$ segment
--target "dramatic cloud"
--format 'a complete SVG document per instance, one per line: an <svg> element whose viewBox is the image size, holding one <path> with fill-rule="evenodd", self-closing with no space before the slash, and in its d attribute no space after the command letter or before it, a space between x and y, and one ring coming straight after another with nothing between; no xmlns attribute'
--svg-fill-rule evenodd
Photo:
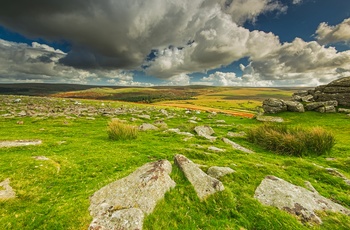
<svg viewBox="0 0 350 230"><path fill-rule="evenodd" d="M350 18L349 18L347 19L346 19L341 23L335 26L330 26L326 23L324 22L320 24L316 32L316 37L319 43L322 44L329 44L333 43L342 42L350 43Z"/></svg>
<svg viewBox="0 0 350 230"><path fill-rule="evenodd" d="M154 76L168 82L163 84L179 85L192 84L191 73L200 72L205 73L210 70L226 66L245 57L250 63L241 67L243 75L238 77L233 73L218 72L200 80L204 84L262 86L290 84L314 84L331 80L349 74L349 51L338 52L332 47L327 48L321 45L339 42L350 42L350 18L333 27L325 23L320 24L316 32L318 42L306 42L298 38L290 43L281 43L277 35L260 31L250 31L244 27L246 22L255 23L259 15L268 13L281 14L286 13L287 7L277 0L147 0L121 0L117 1L105 0L62 0L58 2L53 0L35 0L29 1L3 0L0 10L0 25L31 38L40 38L50 41L63 41L71 45L71 50L66 53L43 44L34 43L30 45L13 43L0 40L0 69L1 81L27 81L62 82L100 84L142 85L134 80L133 70L144 71L147 75ZM292 0L288 4L301 4L303 0Z"/></svg>
<svg viewBox="0 0 350 230"><path fill-rule="evenodd" d="M327 48L314 41L310 42L306 42L301 39L297 38L291 43L285 43L273 51L258 59L251 58L251 63L247 66L241 66L245 76L246 75L253 75L257 76L262 80L273 80L276 84L285 85L291 84L298 85L315 85L321 83L326 83L337 78L350 75L350 51L338 52L335 48L331 47Z"/></svg>
<svg viewBox="0 0 350 230"><path fill-rule="evenodd" d="M63 64L86 69L101 68L113 68L132 69L139 68L152 50L162 50L169 47L187 47L188 42L195 41L198 46L194 57L203 69L218 65L221 60L223 64L228 63L234 47L230 46L231 54L223 52L232 32L239 32L236 23L241 24L248 20L254 21L259 14L274 11L286 11L284 7L276 0L220 0L216 1L208 0L173 0L169 1L157 0L150 0L146 2L142 0L127 0L116 1L102 0L98 1L88 0L63 0L59 2L52 0L37 0L21 2L20 7L17 1L4 0L0 9L0 23L13 30L34 38L39 37L49 40L64 40L72 44L72 50L59 61ZM210 44L208 49L204 40L208 40L209 32L215 32L217 26L222 20L227 27L233 25L236 29L221 27L215 38L220 38L216 45ZM212 54L210 59L200 60L199 54L205 49ZM236 47L240 40L242 35L235 35L232 40ZM232 58L236 59L243 54L236 53ZM224 29L229 29L229 34L225 33ZM224 42L223 46L219 42Z"/></svg>
<svg viewBox="0 0 350 230"><path fill-rule="evenodd" d="M67 55L63 52L56 49L56 50L49 46L33 42L31 46L26 44L20 43L10 42L0 39L0 82L50 82L73 83L85 84L89 82L100 83L106 82L109 80L120 82L127 84L138 84L133 82L133 74L117 70L112 71L98 70L82 70L60 64L59 60Z"/></svg>

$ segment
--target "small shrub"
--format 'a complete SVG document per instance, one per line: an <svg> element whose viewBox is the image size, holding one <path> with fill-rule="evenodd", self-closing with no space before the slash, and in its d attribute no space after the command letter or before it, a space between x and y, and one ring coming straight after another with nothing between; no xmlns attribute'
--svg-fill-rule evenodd
<svg viewBox="0 0 350 230"><path fill-rule="evenodd" d="M335 141L334 137L331 133L327 131L322 128L318 127L310 129L305 129L300 127L290 128L288 126L279 124L265 124L265 125L257 127L248 131L247 136L249 141L257 144L268 150L276 152L282 154L298 156L307 155L322 155L329 152L334 145Z"/></svg>
<svg viewBox="0 0 350 230"><path fill-rule="evenodd" d="M137 127L123 123L115 119L111 121L108 124L107 132L110 139L115 140L125 140L136 139L137 137L138 131Z"/></svg>

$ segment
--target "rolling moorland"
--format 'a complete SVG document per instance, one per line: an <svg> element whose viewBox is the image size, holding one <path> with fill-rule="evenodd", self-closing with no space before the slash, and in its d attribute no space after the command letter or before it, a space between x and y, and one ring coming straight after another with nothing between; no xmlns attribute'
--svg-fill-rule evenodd
<svg viewBox="0 0 350 230"><path fill-rule="evenodd" d="M8 178L16 195L15 199L0 200L0 229L87 229L92 221L89 211L90 197L103 186L127 176L146 163L164 159L169 160L172 164L171 178L176 182L176 186L165 194L165 198L158 203L153 212L145 217L142 229L350 229L350 217L339 213L327 212L316 213L323 221L322 225L302 221L297 217L279 209L261 204L254 196L255 190L266 176L273 175L298 186L305 187L305 181L309 181L319 194L350 209L350 187L342 178L329 172L328 167L333 169L350 179L350 148L349 144L350 128L350 118L346 114L309 112L301 113L283 112L273 116L283 117L285 126L309 128L320 127L334 134L335 144L329 153L320 155L316 153L300 156L287 155L273 152L249 141L245 133L264 124L253 117L261 111L262 100L272 97L286 99L299 89L273 88L235 88L194 86L190 87L160 87L150 88L108 87L48 85L43 93L43 85L0 85L0 141L25 140L41 140L41 145L0 148L0 182ZM191 184L174 162L175 154L181 154L198 164L205 173L210 166L229 167L236 171L219 179L226 189L218 192L201 202ZM136 127L145 123L154 124L158 129L138 132L136 139L119 141L108 139L107 127L112 118ZM194 128L201 125L210 126L215 132L216 140L212 142L195 134ZM236 149L224 142L221 138L227 138L255 152L246 153ZM193 134L191 138L168 130L173 129ZM213 146L223 151L214 151Z"/></svg>

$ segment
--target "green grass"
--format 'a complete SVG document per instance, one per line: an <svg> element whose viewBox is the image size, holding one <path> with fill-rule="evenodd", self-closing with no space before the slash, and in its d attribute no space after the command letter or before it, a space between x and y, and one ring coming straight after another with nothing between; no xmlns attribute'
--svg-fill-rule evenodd
<svg viewBox="0 0 350 230"><path fill-rule="evenodd" d="M314 155L323 155L329 153L335 143L335 139L332 133L320 127L314 127L311 129L307 129L300 127L296 127L290 128L283 124L265 124L249 130L248 135L248 140L253 143L258 144L264 147L265 149L276 152L280 154L297 156Z"/></svg>
<svg viewBox="0 0 350 230"><path fill-rule="evenodd" d="M92 219L88 212L90 196L105 185L128 175L143 164L161 159L167 159L173 163L172 178L177 184L156 207L153 213L146 217L143 229L313 229L350 229L350 217L332 213L322 213L324 225L314 227L301 224L296 218L275 208L262 205L254 198L254 191L266 175L274 175L299 186L304 186L304 180L310 181L320 194L350 209L350 186L346 185L343 180L330 174L324 169L317 166L336 168L350 179L350 148L349 144L350 128L349 118L343 114L323 114L311 112L299 113L282 113L277 115L284 118L290 127L303 126L307 128L318 127L334 131L336 143L330 152L325 156L310 156L300 157L277 155L249 142L245 137L229 138L243 146L254 150L256 154L246 154L233 149L219 140L230 132L247 131L261 123L255 120L218 114L213 118L209 118L209 113L187 114L182 110L167 109L172 118L168 118L158 112L158 108L144 106L139 110L148 112L152 118L149 123L163 118L170 128L179 128L183 131L192 131L193 125L187 122L192 115L201 118L197 125L210 125L219 139L213 143L197 136L185 142L183 136L162 131L139 132L136 140L113 141L109 139L106 128L111 118L101 116L92 121L80 116L69 121L65 117L51 118L8 118L0 117L0 135L2 140L31 139L41 139L44 143L39 146L32 146L0 149L0 181L10 177L12 186L18 195L14 200L0 201L0 229L87 229ZM210 197L204 202L199 201L192 186L173 162L175 154L183 154L196 163L203 165L203 171L212 166L229 166L237 172L226 176L221 179L226 189ZM222 153L209 152L207 148L212 145L227 150ZM131 115L126 113L116 116L120 119L130 121ZM37 161L32 156L47 156L50 161ZM101 102L85 100L84 104L98 106ZM140 119L126 124L138 126L145 121ZM120 107L119 103L105 102L105 106ZM215 120L226 120L225 126L220 126ZM1 109L7 110L7 106L0 101ZM23 126L16 123L20 120L24 120ZM131 104L124 104L130 108L136 108ZM57 98L57 104L62 102Z"/></svg>

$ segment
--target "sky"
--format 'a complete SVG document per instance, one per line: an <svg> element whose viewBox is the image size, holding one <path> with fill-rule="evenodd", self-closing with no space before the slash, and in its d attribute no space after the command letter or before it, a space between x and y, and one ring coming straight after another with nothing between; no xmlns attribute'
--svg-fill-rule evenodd
<svg viewBox="0 0 350 230"><path fill-rule="evenodd" d="M0 83L60 83L102 85L145 86L167 85L171 86L185 85L242 86L252 87L307 86L315 86L328 83L338 78L350 76L350 0L145 0L33 0L29 1L9 0L2 0L0 11Z"/></svg>

